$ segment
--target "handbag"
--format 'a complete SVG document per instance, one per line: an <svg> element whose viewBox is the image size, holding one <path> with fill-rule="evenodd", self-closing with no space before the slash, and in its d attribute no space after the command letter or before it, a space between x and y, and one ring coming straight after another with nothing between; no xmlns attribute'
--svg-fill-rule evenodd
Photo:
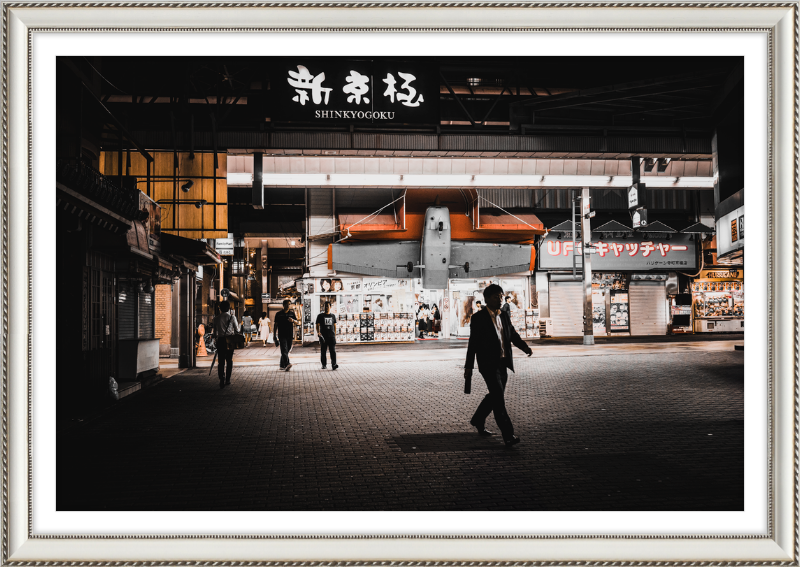
<svg viewBox="0 0 800 567"><path fill-rule="evenodd" d="M235 350L244 348L245 344L245 340L244 336L240 330L233 333L235 334L225 335L224 337L226 344L228 350ZM231 316L229 320L228 326L229 328L233 317Z"/></svg>

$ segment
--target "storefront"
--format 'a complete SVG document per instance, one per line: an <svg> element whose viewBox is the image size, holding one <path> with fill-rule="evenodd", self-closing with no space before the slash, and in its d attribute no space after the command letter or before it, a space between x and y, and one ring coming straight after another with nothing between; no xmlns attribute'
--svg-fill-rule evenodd
<svg viewBox="0 0 800 567"><path fill-rule="evenodd" d="M593 328L596 336L612 334L631 335L661 335L667 333L670 315L668 296L677 292L677 273L696 269L697 261L695 242L687 235L676 233L631 233L612 236L607 233L593 233L592 279ZM579 336L583 334L583 315L584 295L582 277L579 267L576 278L572 276L573 244L571 239L561 240L563 234L552 232L543 239L539 254L539 269L546 275L537 279L547 283L547 293L540 293L540 303L546 297L547 305L541 305L548 313L548 335L553 336ZM578 254L582 253L581 244L577 242ZM581 267L581 259L577 258L577 265Z"/></svg>
<svg viewBox="0 0 800 567"><path fill-rule="evenodd" d="M337 316L337 341L341 343L362 343L407 342L414 340L415 313L416 296L412 279L334 277L332 278L302 279L303 303L303 342L317 341L315 322L318 314L324 312L324 304L329 303L333 314Z"/></svg>
<svg viewBox="0 0 800 567"><path fill-rule="evenodd" d="M694 329L696 333L713 332L744 332L744 274L741 268L732 269L724 268L703 270L691 285L694 322Z"/></svg>
<svg viewBox="0 0 800 567"><path fill-rule="evenodd" d="M441 326L438 338L468 338L470 318L484 303L483 290L492 283L501 285L509 298L511 322L522 337L539 338L539 310L529 308L528 276L507 278L479 279L450 279L447 289L425 290L420 279L404 279L357 277L306 278L298 281L303 293L303 342L317 341L315 323L318 314L324 311L324 303L330 303L331 310L337 317L337 341L346 343L412 342L416 337L417 314L422 304L431 309L435 304L441 314Z"/></svg>

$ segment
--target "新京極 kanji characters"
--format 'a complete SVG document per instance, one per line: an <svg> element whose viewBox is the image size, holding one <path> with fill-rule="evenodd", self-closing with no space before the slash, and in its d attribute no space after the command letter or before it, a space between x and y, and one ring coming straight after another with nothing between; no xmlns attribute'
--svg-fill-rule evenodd
<svg viewBox="0 0 800 567"><path fill-rule="evenodd" d="M397 100L406 106L413 107L418 107L424 100L422 93L417 96L416 89L409 84L417 79L413 74L398 72L398 76L404 80L399 90L395 86L397 81L392 73L388 73L383 82L387 84L387 88L384 92L384 96L388 96L393 104Z"/></svg>
<svg viewBox="0 0 800 567"><path fill-rule="evenodd" d="M354 102L359 105L362 101L366 104L370 103L368 98L364 95L369 92L369 84L370 77L351 70L350 72L350 76L346 77L346 82L350 83L343 88L343 92L351 94L347 99L348 104Z"/></svg>
<svg viewBox="0 0 800 567"><path fill-rule="evenodd" d="M292 100L299 103L304 106L309 99L308 91L311 91L311 99L313 103L318 105L322 103L322 95L324 92L324 104L328 104L331 88L322 87L322 84L325 79L325 72L313 76L305 66L297 65L298 72L289 71L290 78L287 79L288 83L293 87L298 94Z"/></svg>

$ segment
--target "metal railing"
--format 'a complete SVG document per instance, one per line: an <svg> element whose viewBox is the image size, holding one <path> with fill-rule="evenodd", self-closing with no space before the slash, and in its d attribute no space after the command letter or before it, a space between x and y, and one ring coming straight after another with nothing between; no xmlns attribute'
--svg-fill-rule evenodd
<svg viewBox="0 0 800 567"><path fill-rule="evenodd" d="M78 159L57 159L56 179L65 186L93 200L101 205L127 219L132 220L137 217L139 210L139 191L127 188L121 188L95 169Z"/></svg>

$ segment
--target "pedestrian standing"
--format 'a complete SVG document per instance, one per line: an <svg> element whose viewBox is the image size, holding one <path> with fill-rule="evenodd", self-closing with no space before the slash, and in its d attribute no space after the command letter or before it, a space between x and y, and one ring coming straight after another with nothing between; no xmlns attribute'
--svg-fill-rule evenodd
<svg viewBox="0 0 800 567"><path fill-rule="evenodd" d="M262 340L265 348L269 339L270 331L269 324L270 326L270 320L267 316L267 312L262 312L261 318L258 323L259 327L259 331L258 340Z"/></svg>
<svg viewBox="0 0 800 567"><path fill-rule="evenodd" d="M501 304L504 293L500 285L492 284L484 290L485 309L480 310L472 316L470 324L470 335L464 376L468 384L471 380L476 356L479 370L488 388L488 393L481 402L469 423L477 428L479 435L493 435L485 427L485 421L489 413L493 413L507 447L520 442L520 438L514 435L514 428L505 406L504 393L508 378L507 369L514 370L511 347L512 343L531 356L532 351L515 330L508 314L501 311Z"/></svg>
<svg viewBox="0 0 800 567"><path fill-rule="evenodd" d="M439 310L437 305L434 303L432 306L431 317L433 325L432 329L434 336L438 338L439 334L441 331L441 314Z"/></svg>
<svg viewBox="0 0 800 567"><path fill-rule="evenodd" d="M510 295L505 297L505 301L501 309L501 311L510 315L511 309L511 297Z"/></svg>
<svg viewBox="0 0 800 567"><path fill-rule="evenodd" d="M335 346L336 342L336 316L330 312L330 302L324 303L324 313L319 314L316 320L316 330L320 341L322 370L327 367L327 360L326 351L330 350L332 370L337 369Z"/></svg>
<svg viewBox="0 0 800 567"><path fill-rule="evenodd" d="M280 368L286 371L290 370L292 366L289 360L289 354L293 345L294 335L294 327L300 324L294 311L290 309L291 303L288 299L283 301L283 310L277 313L275 322L274 333L275 346L280 348L281 353Z"/></svg>
<svg viewBox="0 0 800 567"><path fill-rule="evenodd" d="M427 330L427 307L424 303L420 307L418 314L419 334L421 339L425 338Z"/></svg>
<svg viewBox="0 0 800 567"><path fill-rule="evenodd" d="M233 345L229 345L226 338L239 332L239 325L234 314L230 312L230 304L226 301L222 301L219 306L221 313L216 318L214 324L218 355L218 374L220 385L220 389L231 383L231 378L233 365L232 362L234 352Z"/></svg>
<svg viewBox="0 0 800 567"><path fill-rule="evenodd" d="M249 311L245 311L242 321L242 331L244 335L245 339L245 346L248 346L251 340L251 335L253 332L253 320L249 313Z"/></svg>

